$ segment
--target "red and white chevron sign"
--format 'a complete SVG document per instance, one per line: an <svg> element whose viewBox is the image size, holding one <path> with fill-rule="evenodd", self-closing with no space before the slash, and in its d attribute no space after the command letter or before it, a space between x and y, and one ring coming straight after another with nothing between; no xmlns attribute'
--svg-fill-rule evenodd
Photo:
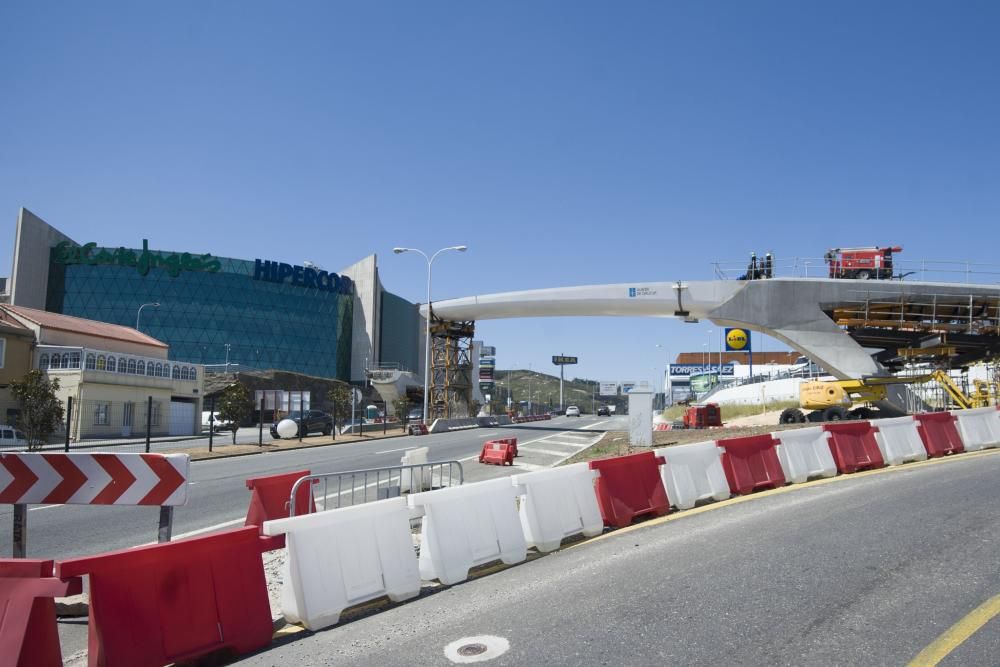
<svg viewBox="0 0 1000 667"><path fill-rule="evenodd" d="M76 504L172 506L186 504L188 491L189 456L185 454L164 455L160 454L64 453L0 453L0 504Z"/></svg>

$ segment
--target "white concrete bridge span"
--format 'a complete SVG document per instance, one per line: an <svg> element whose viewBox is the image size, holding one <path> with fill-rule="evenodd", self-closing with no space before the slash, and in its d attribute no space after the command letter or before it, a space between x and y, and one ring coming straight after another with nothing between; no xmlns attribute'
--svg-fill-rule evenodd
<svg viewBox="0 0 1000 667"><path fill-rule="evenodd" d="M462 321L528 317L585 316L672 317L692 321L707 319L719 326L745 327L780 340L828 369L832 374L845 379L885 374L884 368L829 315L833 312L873 304L900 304L900 326L915 333L962 328L963 322L945 321L967 311L971 332L973 312L981 325L982 317L993 318L1000 330L1000 286L878 280L867 281L817 278L777 278L747 281L689 281L580 286L490 294L433 302L434 317L445 320ZM920 321L935 322L936 326L924 326ZM426 316L426 304L420 310Z"/></svg>

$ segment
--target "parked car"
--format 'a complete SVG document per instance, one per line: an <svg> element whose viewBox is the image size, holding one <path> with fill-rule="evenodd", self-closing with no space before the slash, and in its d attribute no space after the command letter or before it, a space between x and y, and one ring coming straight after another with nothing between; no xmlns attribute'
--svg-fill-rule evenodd
<svg viewBox="0 0 1000 667"><path fill-rule="evenodd" d="M28 445L25 434L12 426L4 425L0 425L0 448L5 449L27 449Z"/></svg>
<svg viewBox="0 0 1000 667"><path fill-rule="evenodd" d="M407 415L407 423L422 423L423 419L423 412L422 408L414 408L416 409L411 409Z"/></svg>
<svg viewBox="0 0 1000 667"><path fill-rule="evenodd" d="M305 436L312 432L320 432L324 435L330 435L333 430L333 417L325 412L313 410L310 410L305 413L305 420L303 420L300 411L293 411L288 415L277 422L271 424L270 428L270 432L273 438L280 439L277 429L277 424L284 419L292 419L299 427L299 434Z"/></svg>
<svg viewBox="0 0 1000 667"><path fill-rule="evenodd" d="M597 410L597 416L610 416L611 412L608 406L600 406Z"/></svg>
<svg viewBox="0 0 1000 667"><path fill-rule="evenodd" d="M574 416L579 417L582 415L578 406L568 406L566 409L565 415L568 417Z"/></svg>

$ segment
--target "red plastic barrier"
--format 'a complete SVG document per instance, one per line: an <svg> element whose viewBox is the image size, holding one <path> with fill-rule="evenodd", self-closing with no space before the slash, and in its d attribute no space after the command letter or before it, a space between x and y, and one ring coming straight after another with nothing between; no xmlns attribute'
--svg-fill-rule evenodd
<svg viewBox="0 0 1000 667"><path fill-rule="evenodd" d="M668 513L670 504L659 473L659 465L664 464L664 458L655 456L653 452L648 451L626 456L589 461L589 467L600 472L595 484L597 498L605 525L619 527L628 526L636 517L647 514L664 515Z"/></svg>
<svg viewBox="0 0 1000 667"><path fill-rule="evenodd" d="M480 463L500 465L513 465L514 452L516 447L506 442L498 441L487 441L483 447L479 459Z"/></svg>
<svg viewBox="0 0 1000 667"><path fill-rule="evenodd" d="M917 422L917 429L929 457L938 457L964 451L964 444L957 429L957 417L948 412L939 412L935 413L925 413L914 415Z"/></svg>
<svg viewBox="0 0 1000 667"><path fill-rule="evenodd" d="M246 486L252 493L244 526L257 526L261 541L261 548L265 551L283 548L285 544L285 535L263 536L261 531L264 521L289 517L289 504L292 488L297 480L310 475L309 469L300 471L256 478L246 480ZM296 513L300 515L316 511L310 485L304 484L299 489L296 498Z"/></svg>
<svg viewBox="0 0 1000 667"><path fill-rule="evenodd" d="M769 435L765 435L717 440L717 445L723 448L722 462L724 471L732 493L737 494L746 494L763 488L778 488L784 485L786 481L775 448L777 441Z"/></svg>
<svg viewBox="0 0 1000 667"><path fill-rule="evenodd" d="M428 435L428 427L424 424L418 424L410 425L408 430L410 435Z"/></svg>
<svg viewBox="0 0 1000 667"><path fill-rule="evenodd" d="M88 656L91 667L122 665L133 667L150 667L199 658L222 649L246 653L269 646L272 635L272 623L257 529L251 526L225 532L64 561L56 564L57 577L89 575L90 591Z"/></svg>
<svg viewBox="0 0 1000 667"><path fill-rule="evenodd" d="M490 442L493 442L506 444L512 447L514 457L519 457L517 438L504 438L502 439L497 439Z"/></svg>
<svg viewBox="0 0 1000 667"><path fill-rule="evenodd" d="M15 559L11 560L0 560L0 664L21 667L62 667L62 659L53 598L82 593L82 582L77 577L67 581L52 578L53 561Z"/></svg>
<svg viewBox="0 0 1000 667"><path fill-rule="evenodd" d="M878 447L875 435L875 430L870 422L864 421L830 423L823 425L823 429L831 434L829 445L839 472L844 473L851 473L859 470L876 468L884 466L884 460Z"/></svg>

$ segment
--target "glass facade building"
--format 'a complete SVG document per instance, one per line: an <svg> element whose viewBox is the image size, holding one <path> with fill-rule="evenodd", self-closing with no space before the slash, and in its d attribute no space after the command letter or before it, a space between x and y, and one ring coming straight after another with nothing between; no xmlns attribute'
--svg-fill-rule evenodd
<svg viewBox="0 0 1000 667"><path fill-rule="evenodd" d="M139 330L169 344L171 360L210 364L230 363L245 367L286 370L324 378L350 379L354 290L351 280L309 268L291 267L293 274L279 276L277 266L262 272L260 262L140 249L90 247L84 261L67 261L65 249L53 247L50 254L45 309L54 312L133 327L141 304L161 304L142 308Z"/></svg>

